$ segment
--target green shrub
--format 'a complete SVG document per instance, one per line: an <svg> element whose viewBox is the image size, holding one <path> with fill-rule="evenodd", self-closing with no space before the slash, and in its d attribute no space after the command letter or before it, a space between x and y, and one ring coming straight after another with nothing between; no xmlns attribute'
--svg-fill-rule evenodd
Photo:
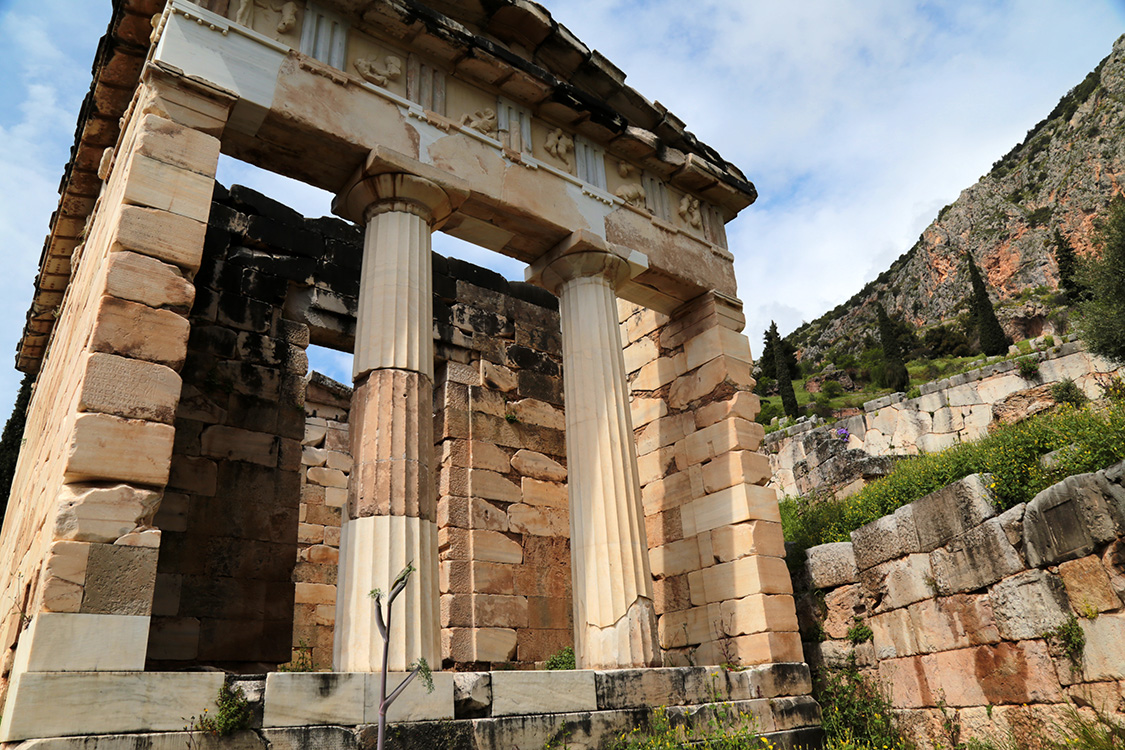
<svg viewBox="0 0 1125 750"><path fill-rule="evenodd" d="M1073 474L1097 471L1125 458L1125 404L1111 404L1103 408L1065 406L1012 425L1001 425L995 432L976 442L959 444L941 452L898 461L891 474L866 486L859 492L843 500L811 496L784 499L780 505L785 538L803 548L825 543L850 540L849 532L972 473L991 473L994 478L992 489L996 505L1003 510L1030 499L1041 490ZM1040 464L1041 456L1058 450L1057 459L1049 468Z"/></svg>
<svg viewBox="0 0 1125 750"><path fill-rule="evenodd" d="M673 721L664 707L660 707L655 710L647 728L637 728L616 738L609 746L613 750L672 750L680 748L698 750L743 750L749 748L759 750L773 746L760 736L756 720L749 714L739 711L727 704L717 704L692 716Z"/></svg>
<svg viewBox="0 0 1125 750"><path fill-rule="evenodd" d="M822 711L822 722L826 735L828 748L885 748L889 750L905 750L910 747L895 727L890 704L877 683L871 682L860 673L852 651L845 667L837 670L824 668L814 671L813 695L820 704Z"/></svg>
<svg viewBox="0 0 1125 750"><path fill-rule="evenodd" d="M1058 645L1067 656L1076 669L1081 665L1086 642L1085 633L1073 612L1064 623L1043 634L1044 638Z"/></svg>
<svg viewBox="0 0 1125 750"><path fill-rule="evenodd" d="M1119 376L1113 376L1101 384L1101 397L1117 404L1125 403L1125 381Z"/></svg>
<svg viewBox="0 0 1125 750"><path fill-rule="evenodd" d="M1030 358L1018 359L1017 366L1017 370L1020 377L1026 380L1031 380L1037 378L1039 374L1039 364L1037 360Z"/></svg>
<svg viewBox="0 0 1125 750"><path fill-rule="evenodd" d="M854 647L873 639L873 631L862 619L856 617L854 623L847 632L847 636Z"/></svg>
<svg viewBox="0 0 1125 750"><path fill-rule="evenodd" d="M840 397L844 392L843 386L837 380L829 380L824 382L822 392L827 398L832 399Z"/></svg>
<svg viewBox="0 0 1125 750"><path fill-rule="evenodd" d="M567 646L557 652L548 658L545 665L546 669L551 670L571 670L576 669L576 658L572 647Z"/></svg>
<svg viewBox="0 0 1125 750"><path fill-rule="evenodd" d="M190 731L202 731L217 736L227 736L234 732L249 727L251 719L251 711L247 700L241 688L237 687L232 688L225 681L219 691L216 701L216 713L212 716L205 710L198 720L193 720L186 729Z"/></svg>
<svg viewBox="0 0 1125 750"><path fill-rule="evenodd" d="M1051 392L1051 396L1056 403L1062 405L1064 404L1079 407L1083 406L1088 400L1085 394L1072 379L1067 378L1052 385Z"/></svg>

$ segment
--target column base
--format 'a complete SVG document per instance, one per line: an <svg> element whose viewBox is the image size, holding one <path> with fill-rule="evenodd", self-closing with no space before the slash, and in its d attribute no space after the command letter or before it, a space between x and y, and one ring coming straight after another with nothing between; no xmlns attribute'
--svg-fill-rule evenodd
<svg viewBox="0 0 1125 750"><path fill-rule="evenodd" d="M614 669L636 667L659 667L662 663L661 652L654 636L657 630L655 609L652 600L642 597L635 600L617 622L604 628L588 623L583 627L576 623L577 662L580 669Z"/></svg>
<svg viewBox="0 0 1125 750"><path fill-rule="evenodd" d="M409 562L416 568L405 589L395 601L390 624L392 649L388 667L390 671L406 672L417 659L425 658L432 667L440 667L440 648L437 525L431 521L408 516L371 516L345 521L341 534L334 656L334 669L341 672L372 672L381 670L383 642L376 625L374 600L368 594L375 589L388 593L396 576Z"/></svg>

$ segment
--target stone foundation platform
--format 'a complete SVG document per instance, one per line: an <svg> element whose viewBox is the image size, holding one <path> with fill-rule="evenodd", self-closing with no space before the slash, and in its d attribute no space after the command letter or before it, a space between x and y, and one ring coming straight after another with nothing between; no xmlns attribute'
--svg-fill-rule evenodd
<svg viewBox="0 0 1125 750"><path fill-rule="evenodd" d="M428 694L416 680L390 709L389 748L430 747L452 750L538 750L553 741L572 749L605 747L616 737L646 723L655 707L666 706L672 718L705 716L721 703L754 717L762 733L779 748L816 747L821 744L820 708L810 696L810 676L806 664L782 663L733 672L714 667L613 670L453 672L434 673L434 691ZM374 747L379 675L372 673L275 673L227 678L242 688L254 709L251 729L223 738L182 730L206 708L213 715L222 673L28 673L21 676L15 701L0 730L7 747L42 750L78 748L85 750L178 750L182 748L348 749ZM392 689L398 675L387 680Z"/></svg>

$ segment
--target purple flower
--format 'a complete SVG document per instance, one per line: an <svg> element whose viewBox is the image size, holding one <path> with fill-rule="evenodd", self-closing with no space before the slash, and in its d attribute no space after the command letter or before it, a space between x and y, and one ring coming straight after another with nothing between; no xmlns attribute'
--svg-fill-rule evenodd
<svg viewBox="0 0 1125 750"><path fill-rule="evenodd" d="M840 428L835 431L836 436L843 441L847 441L850 437L850 433L847 428Z"/></svg>

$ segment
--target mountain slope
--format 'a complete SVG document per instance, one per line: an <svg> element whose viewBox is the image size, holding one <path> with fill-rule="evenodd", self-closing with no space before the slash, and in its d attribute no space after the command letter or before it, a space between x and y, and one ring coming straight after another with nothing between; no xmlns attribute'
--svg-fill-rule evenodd
<svg viewBox="0 0 1125 750"><path fill-rule="evenodd" d="M830 348L857 350L875 326L875 303L880 300L889 313L920 327L952 319L963 310L970 291L965 253L971 253L990 286L995 301L1010 300L1024 290L1041 286L1057 289L1059 272L1053 254L1056 228L1082 256L1093 251L1097 217L1121 189L1125 168L1125 35L1115 42L1113 50L1086 79L1065 95L1047 117L1028 132L1026 139L993 165L993 170L941 211L914 246L850 300L785 337L799 347L802 359L819 360Z"/></svg>

